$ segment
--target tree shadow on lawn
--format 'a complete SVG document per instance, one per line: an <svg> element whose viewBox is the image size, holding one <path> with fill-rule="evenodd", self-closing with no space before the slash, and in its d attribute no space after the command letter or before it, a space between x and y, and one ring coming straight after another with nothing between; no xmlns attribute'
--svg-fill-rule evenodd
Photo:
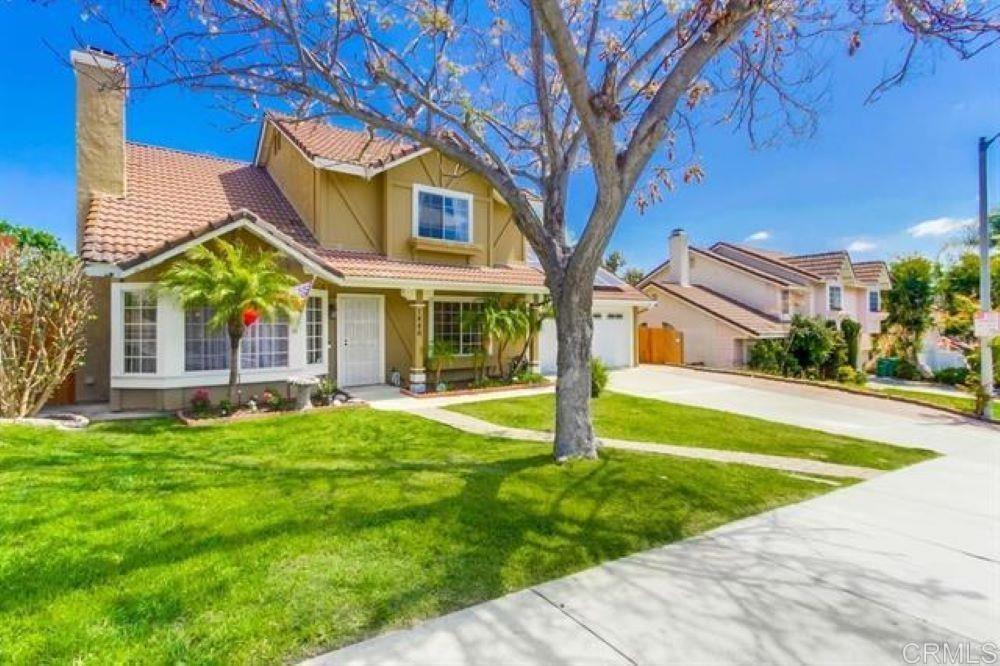
<svg viewBox="0 0 1000 666"><path fill-rule="evenodd" d="M181 627L198 641L200 616L210 610L262 618L257 632L233 635L234 644L265 644L285 658L342 645L381 631L482 601L637 550L684 537L691 519L687 504L714 513L719 523L730 509L707 489L675 483L667 488L680 508L660 512L653 521L644 516L653 477L638 482L617 453L592 463L556 467L544 445L471 437L415 418L393 442L378 438L387 431L361 417L362 446L357 439L336 443L336 433L323 433L328 441L283 442L272 449L247 442L245 432L180 429L163 421L110 425L99 430L109 441L76 448L62 442L34 451L40 464L33 466L30 453L0 462L0 472L24 483L16 497L0 494L0 507L15 510L0 526L16 526L19 551L0 578L0 613L27 618L72 593L96 595L99 610L87 623L112 622L133 640ZM293 595L315 597L309 622L290 621L295 612ZM429 432L437 437L414 450L407 438L425 438ZM357 573L349 576L324 569L327 561ZM252 605L242 601L252 585L262 586ZM277 436L277 425L254 431L262 438ZM51 457L72 457L76 463L49 464ZM204 581L215 566L228 572ZM157 583L143 579L155 570ZM58 499L47 512L45 499ZM31 508L23 519L15 509Z"/></svg>

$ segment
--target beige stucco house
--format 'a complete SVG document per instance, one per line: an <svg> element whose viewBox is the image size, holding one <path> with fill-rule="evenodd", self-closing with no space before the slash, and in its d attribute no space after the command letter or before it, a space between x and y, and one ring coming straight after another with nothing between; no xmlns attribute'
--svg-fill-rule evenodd
<svg viewBox="0 0 1000 666"><path fill-rule="evenodd" d="M329 375L346 387L398 381L418 392L424 388L426 350L435 336L447 337L459 353L448 370L454 378L471 370L473 350L482 343L478 331L468 329L463 314L490 292L539 304L547 295L543 273L529 258L526 242L514 223L508 206L488 183L427 148L336 127L320 121L299 122L272 114L263 121L253 161L241 162L125 141L125 94L114 83L124 75L119 62L109 54L87 50L71 54L77 77L77 244L95 288L97 315L89 330L86 363L77 376L77 399L110 402L113 408L179 408L197 388L221 389L228 377L225 334L205 328L206 312L188 311L153 289L161 272L192 246L222 237L273 248L281 253L286 270L313 285L299 320L261 321L249 328L240 355L240 376L245 393L283 384L291 377ZM651 299L625 283L606 276L595 288L595 318L614 323L612 333L594 337L617 366L635 364L636 311L649 305ZM535 368L554 357L555 336L548 334L530 353Z"/></svg>
<svg viewBox="0 0 1000 666"><path fill-rule="evenodd" d="M668 260L655 268L638 284L639 288L658 303L640 315L640 326L674 328L683 334L684 362L722 368L740 367L746 363L750 346L757 340L786 337L792 315L799 314L837 321L850 318L862 324L859 363L871 355L874 335L878 334L885 315L882 309L882 293L891 286L888 268L883 261L853 262L846 250L806 255L792 255L721 242L704 249L691 246L684 230L677 229L671 233L668 243Z"/></svg>

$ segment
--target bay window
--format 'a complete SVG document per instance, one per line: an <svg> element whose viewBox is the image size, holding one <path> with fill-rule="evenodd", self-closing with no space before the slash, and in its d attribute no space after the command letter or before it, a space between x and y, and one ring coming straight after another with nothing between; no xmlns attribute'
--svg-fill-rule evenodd
<svg viewBox="0 0 1000 666"><path fill-rule="evenodd" d="M321 363L323 359L323 338L324 312L323 299L318 296L310 296L307 302L305 315L306 335L306 364L313 364Z"/></svg>
<svg viewBox="0 0 1000 666"><path fill-rule="evenodd" d="M471 355L482 346L482 339L481 332L478 327L474 326L470 319L482 306L481 302L467 301L433 301L433 317L432 340L443 340L451 344L457 355Z"/></svg>
<svg viewBox="0 0 1000 666"><path fill-rule="evenodd" d="M414 191L414 235L421 238L466 243L472 242L472 196L465 193L420 186L415 186Z"/></svg>
<svg viewBox="0 0 1000 666"><path fill-rule="evenodd" d="M246 328L241 344L241 356L240 361L242 369L273 368L288 367L289 337L289 326L288 317L284 315L279 315L268 321L259 321Z"/></svg>
<svg viewBox="0 0 1000 666"><path fill-rule="evenodd" d="M157 370L157 300L154 292L148 288L143 290L127 290L122 292L122 311L123 371L128 374L155 374Z"/></svg>
<svg viewBox="0 0 1000 666"><path fill-rule="evenodd" d="M229 346L228 335L224 329L212 329L207 325L214 312L211 308L193 308L185 311L185 371L227 370L229 366Z"/></svg>

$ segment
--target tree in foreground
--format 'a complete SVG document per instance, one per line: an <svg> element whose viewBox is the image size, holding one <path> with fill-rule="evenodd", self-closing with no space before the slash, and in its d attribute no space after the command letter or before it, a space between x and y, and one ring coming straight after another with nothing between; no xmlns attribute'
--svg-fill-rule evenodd
<svg viewBox="0 0 1000 666"><path fill-rule="evenodd" d="M220 239L191 249L165 272L160 282L160 290L176 298L183 308L208 308L211 314L206 323L210 330L225 331L229 340L228 379L229 400L236 405L240 346L247 327L258 319L267 320L282 316L290 316L299 310L302 301L292 290L296 283L295 278L281 270L277 253L248 247L239 241L232 243Z"/></svg>
<svg viewBox="0 0 1000 666"><path fill-rule="evenodd" d="M92 295L80 261L62 251L47 251L0 239L0 416L10 418L32 416L42 408L53 392L81 364L85 351L85 328L91 317Z"/></svg>
<svg viewBox="0 0 1000 666"><path fill-rule="evenodd" d="M592 282L614 228L629 202L644 211L680 182L699 182L705 173L695 159L693 141L704 123L726 122L746 130L756 144L813 130L815 104L824 91L815 79L824 64L816 54L856 52L868 37L878 34L901 42L901 57L881 80L873 80L872 100L904 79L914 59L936 45L966 59L997 41L998 9L988 2L943 0L824 2L817 0L379 0L210 0L194 3L152 1L138 23L151 26L145 33L122 35L121 26L136 19L102 6L85 0L90 43L111 35L140 87L180 83L226 96L237 113L258 118L261 109L273 105L303 118L349 117L368 128L424 144L486 179L506 202L542 264L553 303L558 337L558 382L554 453L557 460L597 455L589 408ZM587 200L592 201L575 244L567 242L567 206L572 172L589 169ZM106 35L92 34L105 25Z"/></svg>

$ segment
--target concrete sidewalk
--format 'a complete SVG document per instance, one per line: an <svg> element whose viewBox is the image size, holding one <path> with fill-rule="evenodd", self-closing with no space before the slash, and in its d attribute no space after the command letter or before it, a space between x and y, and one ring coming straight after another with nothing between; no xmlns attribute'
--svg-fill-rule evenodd
<svg viewBox="0 0 1000 666"><path fill-rule="evenodd" d="M1000 432L931 410L867 398L789 388L773 382L752 383L682 370L641 368L612 375L615 390L712 407L810 427L939 450L945 456L804 502L732 523L700 537L625 558L316 658L316 664L655 664L665 663L868 664L912 663L924 644L948 642L951 650L970 650L973 658L1000 645Z"/></svg>

